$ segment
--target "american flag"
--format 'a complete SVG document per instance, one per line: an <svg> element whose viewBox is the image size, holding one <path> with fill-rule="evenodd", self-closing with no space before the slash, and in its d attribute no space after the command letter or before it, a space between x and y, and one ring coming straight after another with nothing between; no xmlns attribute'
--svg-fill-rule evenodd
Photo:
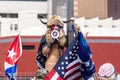
<svg viewBox="0 0 120 80"><path fill-rule="evenodd" d="M82 77L80 69L80 65L81 65L79 61L78 55L78 51L79 47L78 46L79 44L78 37L77 37L74 39L73 40L66 51L65 52L55 66L48 74L44 79L45 80L80 80Z"/></svg>
<svg viewBox="0 0 120 80"><path fill-rule="evenodd" d="M5 61L5 73L9 79L10 80L15 80L16 71L17 67L18 60L22 54L22 47L20 35L17 35L13 42L12 43L9 49L8 49Z"/></svg>
<svg viewBox="0 0 120 80"><path fill-rule="evenodd" d="M73 40L65 52L55 66L46 76L44 79L45 80L80 80L84 78L86 80L87 80L92 76L95 71L95 66L91 59L92 58L92 54L88 44L87 43L85 38L84 38L82 33L80 32L78 32L78 34Z"/></svg>

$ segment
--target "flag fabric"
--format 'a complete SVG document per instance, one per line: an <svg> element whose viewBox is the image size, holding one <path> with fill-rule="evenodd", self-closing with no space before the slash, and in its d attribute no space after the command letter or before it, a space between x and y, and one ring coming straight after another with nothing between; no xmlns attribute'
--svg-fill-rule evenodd
<svg viewBox="0 0 120 80"><path fill-rule="evenodd" d="M46 37L47 36L43 35L40 41L40 42L37 55L36 56L36 61L37 65L39 68L40 69L45 68L45 63L48 57L49 56L44 56L42 52L42 48L47 44L46 41Z"/></svg>
<svg viewBox="0 0 120 80"><path fill-rule="evenodd" d="M5 65L5 72L6 76L10 79L8 80L15 80L16 71L17 67L18 60L22 54L22 48L21 39L20 35L17 35L16 37L9 48L6 55L5 63L4 67Z"/></svg>
<svg viewBox="0 0 120 80"><path fill-rule="evenodd" d="M75 37L65 52L54 67L46 76L44 79L45 80L80 80L84 78L86 80L92 76L92 75L95 71L95 67L91 60L91 56L90 58L91 53L85 53L88 55L84 55L84 52L83 54L81 50L80 52L81 49L80 48L82 44L86 44L85 43L81 43L80 40L84 39L85 38L80 36L83 36L81 32L77 34L79 35ZM88 65L84 64L87 63L88 63ZM88 48L87 48L87 49L91 50ZM82 57L81 54L81 52L82 53ZM79 58L83 57L82 58L82 59ZM83 58L86 57L85 59ZM81 37L82 39L80 39ZM88 74L85 74L86 73Z"/></svg>
<svg viewBox="0 0 120 80"><path fill-rule="evenodd" d="M93 61L92 60L92 53L88 44L82 33L80 33L78 34L79 38L79 49L78 50L79 58L81 65L81 73L84 79L86 80L90 78L93 74L93 72L94 74L96 70L95 69L95 65Z"/></svg>

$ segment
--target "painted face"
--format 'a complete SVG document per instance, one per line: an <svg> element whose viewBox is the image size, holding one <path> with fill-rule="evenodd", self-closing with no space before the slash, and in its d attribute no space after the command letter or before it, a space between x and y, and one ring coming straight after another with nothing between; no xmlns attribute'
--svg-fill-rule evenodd
<svg viewBox="0 0 120 80"><path fill-rule="evenodd" d="M51 28L51 34L52 38L57 39L58 39L58 38L60 34L60 31L59 33L61 26L57 25L52 25Z"/></svg>

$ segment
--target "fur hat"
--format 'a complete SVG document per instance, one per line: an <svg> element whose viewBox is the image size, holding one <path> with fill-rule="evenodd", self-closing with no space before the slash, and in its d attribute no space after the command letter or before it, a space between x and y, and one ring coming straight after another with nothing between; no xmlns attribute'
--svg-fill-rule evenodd
<svg viewBox="0 0 120 80"><path fill-rule="evenodd" d="M62 28L64 25L64 24L61 17L59 16L53 15L47 22L47 27L49 27L53 25L54 23L56 25L57 24L61 26Z"/></svg>

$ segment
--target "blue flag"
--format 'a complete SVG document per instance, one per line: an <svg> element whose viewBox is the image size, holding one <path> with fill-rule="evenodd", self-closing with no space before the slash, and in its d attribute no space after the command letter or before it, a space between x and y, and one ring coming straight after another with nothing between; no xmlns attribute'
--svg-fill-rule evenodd
<svg viewBox="0 0 120 80"><path fill-rule="evenodd" d="M95 71L95 66L92 60L92 53L88 44L82 33L80 33L82 32L78 33L79 39L79 47L78 52L81 65L81 72L84 79L87 79L91 77Z"/></svg>

